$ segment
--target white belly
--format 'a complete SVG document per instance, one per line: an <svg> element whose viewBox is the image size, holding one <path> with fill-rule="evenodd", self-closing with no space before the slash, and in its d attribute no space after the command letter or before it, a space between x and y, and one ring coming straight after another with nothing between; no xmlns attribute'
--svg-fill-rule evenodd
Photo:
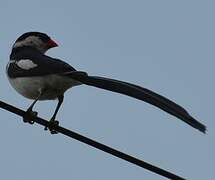
<svg viewBox="0 0 215 180"><path fill-rule="evenodd" d="M36 77L23 77L13 78L9 78L9 81L13 88L19 93L25 97L31 99L36 99L39 95L41 91L43 91L42 95L39 99L39 100L43 100L56 99L59 95L63 95L65 91L73 86L80 85L81 83L70 78L57 75L45 75L47 76L40 77L34 76Z"/></svg>

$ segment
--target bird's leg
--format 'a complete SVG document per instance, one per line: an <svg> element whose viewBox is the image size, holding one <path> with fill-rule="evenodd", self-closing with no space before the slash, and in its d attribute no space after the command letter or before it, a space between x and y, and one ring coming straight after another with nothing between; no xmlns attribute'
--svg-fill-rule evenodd
<svg viewBox="0 0 215 180"><path fill-rule="evenodd" d="M53 128L51 127L57 126L59 125L59 121L55 120L57 114L59 110L62 103L63 103L64 97L65 96L61 95L58 97L58 103L54 113L49 122L49 125L45 127L44 131L45 130L48 130L49 129L52 135L53 134L57 134L57 131L53 130Z"/></svg>
<svg viewBox="0 0 215 180"><path fill-rule="evenodd" d="M31 123L29 124L34 124L34 118L38 116L36 115L39 114L35 111L33 111L33 108L37 101L38 101L42 94L42 92L41 90L38 96L29 107L26 112L23 118L23 121L26 122Z"/></svg>

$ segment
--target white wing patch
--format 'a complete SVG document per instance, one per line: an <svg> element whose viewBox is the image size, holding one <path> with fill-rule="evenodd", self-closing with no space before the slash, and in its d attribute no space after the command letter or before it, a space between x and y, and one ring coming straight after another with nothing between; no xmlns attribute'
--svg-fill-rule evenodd
<svg viewBox="0 0 215 180"><path fill-rule="evenodd" d="M18 66L23 69L26 70L28 70L36 67L39 66L32 61L28 59L24 59L22 60L18 60L20 61L16 62L17 66Z"/></svg>

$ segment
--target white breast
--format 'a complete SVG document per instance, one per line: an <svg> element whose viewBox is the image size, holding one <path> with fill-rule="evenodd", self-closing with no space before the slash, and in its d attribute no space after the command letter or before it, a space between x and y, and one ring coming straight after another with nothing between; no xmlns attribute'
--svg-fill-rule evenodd
<svg viewBox="0 0 215 180"><path fill-rule="evenodd" d="M55 99L60 95L64 94L65 91L70 88L77 85L80 85L81 83L70 78L57 75L45 75L47 76L39 77L38 76L32 77L23 77L13 78L9 78L9 81L16 91L25 97L29 98L30 99L36 99L39 95L41 91L44 91L43 95L38 99L43 100Z"/></svg>

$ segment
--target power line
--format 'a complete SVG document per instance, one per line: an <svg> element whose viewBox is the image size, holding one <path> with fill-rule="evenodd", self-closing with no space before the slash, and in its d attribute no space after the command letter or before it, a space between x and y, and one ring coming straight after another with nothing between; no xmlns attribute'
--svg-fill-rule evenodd
<svg viewBox="0 0 215 180"><path fill-rule="evenodd" d="M177 180L184 180L186 179L179 176L167 171L155 166L148 163L144 161L124 153L108 146L100 143L89 138L67 129L63 127L57 125L52 127L52 129L67 136L89 145L105 152L113 155L114 156L129 162L143 168L160 175L167 178ZM4 109L20 116L23 117L25 116L25 111L6 103L2 101L0 101L0 108ZM49 121L43 119L39 117L35 117L34 116L33 121L41 125L46 127L49 126Z"/></svg>

